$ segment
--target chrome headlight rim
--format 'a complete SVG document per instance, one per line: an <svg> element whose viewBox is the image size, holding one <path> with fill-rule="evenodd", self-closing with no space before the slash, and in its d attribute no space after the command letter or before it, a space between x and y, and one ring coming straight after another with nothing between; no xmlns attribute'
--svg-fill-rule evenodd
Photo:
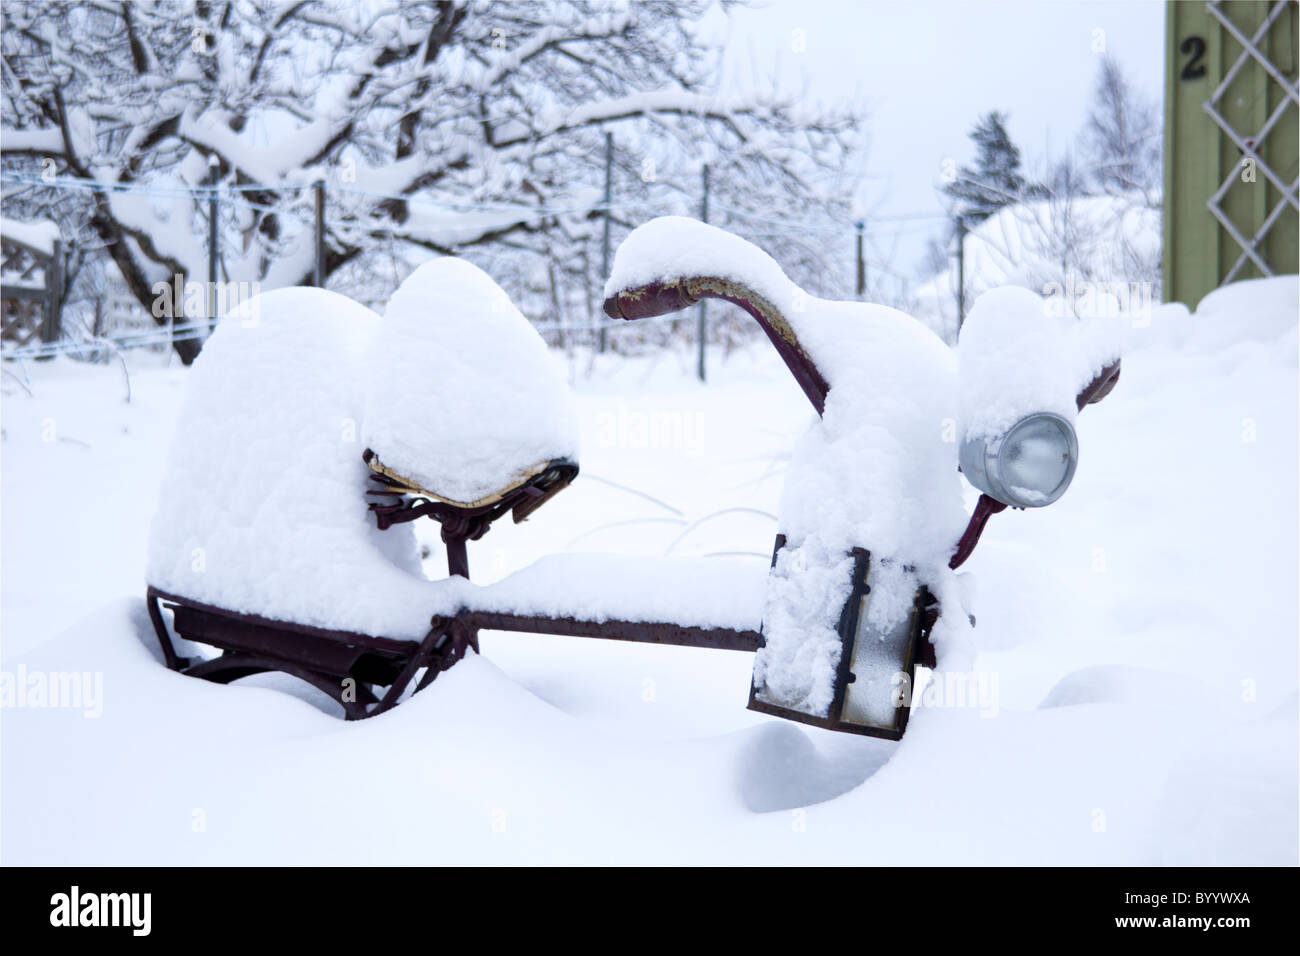
<svg viewBox="0 0 1300 956"><path fill-rule="evenodd" d="M1003 433L991 439L970 441L964 443L962 459L963 470L969 481L983 492L1003 504L1017 508L1031 508L1044 507L1057 501L1069 488L1077 468L1079 452L1077 434L1072 423L1062 415L1052 412L1036 412L1020 419ZM1050 422L1055 425L1065 439L1068 458L1064 474L1055 488L1032 500L1018 493L1006 479L1007 465L1002 456L1018 432L1044 422Z"/></svg>

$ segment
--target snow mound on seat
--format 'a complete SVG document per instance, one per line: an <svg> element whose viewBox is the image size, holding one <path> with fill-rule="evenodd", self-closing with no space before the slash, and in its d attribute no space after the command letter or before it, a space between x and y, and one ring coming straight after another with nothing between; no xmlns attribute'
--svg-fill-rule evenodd
<svg viewBox="0 0 1300 956"><path fill-rule="evenodd" d="M392 297L365 363L363 440L388 468L438 495L462 503L474 502L516 483L546 461L578 457L576 410L564 376L535 330L488 274L464 260L447 257L424 263L405 280Z"/></svg>
<svg viewBox="0 0 1300 956"><path fill-rule="evenodd" d="M277 620L401 639L422 639L433 615L454 608L449 589L420 577L418 550L410 524L379 532L367 510L367 475L359 437L357 381L360 361L381 321L375 313L343 296L323 290L294 288L269 292L249 300L222 320L192 369L151 532L147 578L153 587L194 601Z"/></svg>

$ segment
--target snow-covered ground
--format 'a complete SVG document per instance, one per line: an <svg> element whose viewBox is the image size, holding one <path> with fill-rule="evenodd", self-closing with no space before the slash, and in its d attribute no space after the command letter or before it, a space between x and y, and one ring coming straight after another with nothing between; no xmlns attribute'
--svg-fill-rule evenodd
<svg viewBox="0 0 1300 956"><path fill-rule="evenodd" d="M837 863L1297 863L1297 281L1286 278L1221 290L1196 315L1161 307L1134 333L1116 392L1079 416L1081 462L1071 490L1049 509L995 516L968 566L978 652L973 675L940 675L949 706L920 706L900 744L824 732L745 711L751 655L526 635L484 634L482 657L467 659L396 710L367 722L345 723L293 682L268 677L222 688L164 669L143 611L145 547L165 450L188 372L132 354L129 388L120 366L28 365L30 396L6 367L3 409L0 606L5 686L75 673L100 692L67 707L5 706L0 738L5 863L452 862ZM575 484L520 527L504 522L469 550L475 578L493 581L549 552L601 550L691 556L744 552L769 560L784 467L812 412L777 356L763 342L726 360L711 354L709 385L698 384L688 354L574 366L584 471ZM442 574L435 527L423 527L430 575Z"/></svg>

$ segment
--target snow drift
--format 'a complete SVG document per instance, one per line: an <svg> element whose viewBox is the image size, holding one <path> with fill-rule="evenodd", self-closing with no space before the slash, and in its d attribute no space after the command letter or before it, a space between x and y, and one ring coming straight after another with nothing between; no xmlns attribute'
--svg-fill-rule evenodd
<svg viewBox="0 0 1300 956"><path fill-rule="evenodd" d="M941 688L978 676L996 691L996 709L944 698L916 710L901 744L815 730L744 710L752 659L744 654L485 632L483 657L469 657L408 703L371 721L348 723L257 678L220 688L164 669L140 600L148 525L180 393L197 369L151 367L147 354L130 354L132 402L125 404L121 370L57 360L28 368L30 395L5 376L1 619L4 691L21 675L102 674L102 714L5 701L0 737L4 860L11 864L458 864L518 863L1295 865L1297 861L1297 523L1297 279L1237 283L1206 298L1199 308L1159 307L1128 344L1123 385L1084 416L1085 450L1071 491L1048 510L997 516L958 582L979 622L968 638L973 660L932 675ZM576 389L586 473L609 480L580 482L523 526L498 528L473 551L475 566L501 578L570 543L637 554L747 552L761 577L776 527L753 512L776 512L787 451L809 427L804 399L769 346L733 353L703 387L685 361L606 357ZM708 456L686 447L638 448L599 439L604 416L698 411ZM365 807L366 839L338 839L359 808ZM73 482L87 493L61 496L59 508L30 507ZM751 513L703 519L741 505Z"/></svg>

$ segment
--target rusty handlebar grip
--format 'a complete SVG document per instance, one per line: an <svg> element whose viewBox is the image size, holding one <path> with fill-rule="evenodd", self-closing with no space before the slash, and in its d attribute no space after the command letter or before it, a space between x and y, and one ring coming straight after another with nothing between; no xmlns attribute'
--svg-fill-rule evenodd
<svg viewBox="0 0 1300 956"><path fill-rule="evenodd" d="M1120 376L1121 366L1121 360L1117 359L1103 368L1098 374L1076 397L1077 409L1082 410L1087 404L1094 404L1101 401L1113 390Z"/></svg>
<svg viewBox="0 0 1300 956"><path fill-rule="evenodd" d="M603 310L610 318L630 320L655 317L680 311L699 302L699 297L688 292L685 281L665 283L655 282L646 286L620 291L603 302Z"/></svg>
<svg viewBox="0 0 1300 956"><path fill-rule="evenodd" d="M776 305L762 294L734 280L716 276L691 276L622 290L604 300L603 310L609 317L617 319L638 319L655 317L683 310L706 298L720 299L739 306L758 322L819 415L823 413L829 385L811 357L803 347L788 319Z"/></svg>

